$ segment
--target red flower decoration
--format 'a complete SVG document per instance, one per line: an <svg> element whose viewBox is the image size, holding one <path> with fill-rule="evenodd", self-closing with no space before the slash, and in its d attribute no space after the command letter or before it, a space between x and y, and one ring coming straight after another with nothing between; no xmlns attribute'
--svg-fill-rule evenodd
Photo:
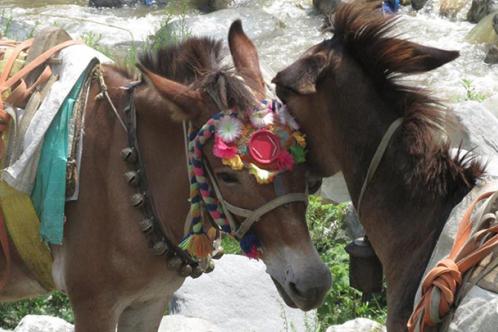
<svg viewBox="0 0 498 332"><path fill-rule="evenodd" d="M294 158L288 151L284 150L282 151L281 151L276 160L277 166L280 171L292 170L294 165Z"/></svg>
<svg viewBox="0 0 498 332"><path fill-rule="evenodd" d="M238 150L236 145L232 143L225 143L219 136L215 136L215 143L213 147L213 154L217 157L223 159L229 159L233 158L237 154Z"/></svg>

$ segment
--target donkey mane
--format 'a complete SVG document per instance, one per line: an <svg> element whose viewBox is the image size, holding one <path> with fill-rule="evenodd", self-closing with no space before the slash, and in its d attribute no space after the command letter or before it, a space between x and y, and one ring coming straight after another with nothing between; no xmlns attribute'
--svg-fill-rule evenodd
<svg viewBox="0 0 498 332"><path fill-rule="evenodd" d="M218 106L226 109L234 107L244 110L254 106L255 102L253 94L233 68L222 65L223 58L222 53L222 42L208 37L191 37L181 42L158 49L151 49L142 54L138 61L148 69L164 77L190 86L194 89L200 89L208 92L212 99L217 99Z"/></svg>
<svg viewBox="0 0 498 332"><path fill-rule="evenodd" d="M348 55L352 56L370 78L379 95L404 119L403 126L402 148L409 157L400 159L398 165L404 173L406 183L413 188L414 193L427 193L427 189L435 195L460 194L462 190L466 192L484 172L484 166L476 160L473 153L457 153L452 157L449 151L450 145L446 139L445 124L448 120L447 111L439 101L431 96L426 90L401 84L398 80L408 75L403 73L419 73L428 70L423 65L431 61L424 54L418 53L408 41L396 38L393 30L400 16L382 16L378 5L353 3L340 6L334 18L330 17L323 30L335 33L333 39L340 41Z"/></svg>

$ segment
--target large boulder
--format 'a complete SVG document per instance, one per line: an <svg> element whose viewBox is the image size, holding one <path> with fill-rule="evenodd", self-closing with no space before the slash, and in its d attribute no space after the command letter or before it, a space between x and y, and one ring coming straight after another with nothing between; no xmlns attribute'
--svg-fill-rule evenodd
<svg viewBox="0 0 498 332"><path fill-rule="evenodd" d="M48 316L38 315L26 315L20 322L13 332L71 332L75 331L73 325L60 318Z"/></svg>
<svg viewBox="0 0 498 332"><path fill-rule="evenodd" d="M210 322L203 319L188 317L181 315L169 315L163 317L158 332L196 332L217 332L216 327Z"/></svg>
<svg viewBox="0 0 498 332"><path fill-rule="evenodd" d="M411 0L411 5L413 9L418 10L422 9L424 7L428 0Z"/></svg>
<svg viewBox="0 0 498 332"><path fill-rule="evenodd" d="M358 318L353 320L348 321L343 324L330 326L325 332L382 332L386 331L386 327L379 323L365 318Z"/></svg>
<svg viewBox="0 0 498 332"><path fill-rule="evenodd" d="M192 0L193 5L197 8L203 11L209 12L228 8L234 1L235 0Z"/></svg>
<svg viewBox="0 0 498 332"><path fill-rule="evenodd" d="M458 104L453 107L453 113L456 117L458 125L456 128L449 128L449 135L452 142L456 145L462 144L462 147L466 150L474 150L478 155L489 156L498 155L498 135L497 131L498 125L498 118L482 104L476 101L466 101Z"/></svg>
<svg viewBox="0 0 498 332"><path fill-rule="evenodd" d="M473 0L469 11L467 14L467 20L473 23L477 23L484 17L494 11L498 9L498 0Z"/></svg>
<svg viewBox="0 0 498 332"><path fill-rule="evenodd" d="M450 17L456 17L458 13L464 9L470 2L472 0L441 0L440 3L440 12L439 10L440 15Z"/></svg>
<svg viewBox="0 0 498 332"><path fill-rule="evenodd" d="M498 45L498 36L496 31L495 26L498 26L498 17L496 20L495 18L498 13L498 11L490 14L481 19L477 25L471 30L469 32L465 38L468 42L477 44L482 43L493 45Z"/></svg>
<svg viewBox="0 0 498 332"><path fill-rule="evenodd" d="M498 46L494 45L488 50L488 51L484 60L485 63L490 64L497 64L498 62Z"/></svg>
<svg viewBox="0 0 498 332"><path fill-rule="evenodd" d="M328 15L335 12L337 6L343 1L339 0L313 0L313 4L314 8L324 15Z"/></svg>
<svg viewBox="0 0 498 332"><path fill-rule="evenodd" d="M172 315L180 314L189 317L194 317L208 321L216 327L215 331L220 332L245 331L278 331L282 330L303 331L316 331L316 311L306 313L300 310L287 307L279 295L270 277L265 271L265 265L260 261L250 260L246 257L235 255L225 255L221 260L216 262L216 267L212 273L203 275L197 279L187 279L183 285L175 294L169 307Z"/></svg>

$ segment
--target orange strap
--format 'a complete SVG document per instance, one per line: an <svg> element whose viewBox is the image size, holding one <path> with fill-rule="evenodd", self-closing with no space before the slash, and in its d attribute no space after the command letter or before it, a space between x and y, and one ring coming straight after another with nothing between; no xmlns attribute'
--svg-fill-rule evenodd
<svg viewBox="0 0 498 332"><path fill-rule="evenodd" d="M457 233L452 247L448 256L437 263L435 267L425 276L422 285L421 298L410 318L407 324L408 331L413 332L418 327L419 331L423 332L425 326L436 326L449 312L451 307L454 303L457 291L462 279L462 275L470 269L475 266L491 252L494 248L498 246L498 227L497 225L478 231L471 237L472 224L471 217L476 205L481 201L491 196L496 192L487 192L476 199L469 207L466 211L458 227ZM434 312L433 305L433 301L439 300L438 312Z"/></svg>
<svg viewBox="0 0 498 332"><path fill-rule="evenodd" d="M6 286L8 279L10 275L11 263L11 257L8 237L3 214L1 207L0 208L0 247L4 253L5 259L5 269L4 273L0 277L0 291Z"/></svg>

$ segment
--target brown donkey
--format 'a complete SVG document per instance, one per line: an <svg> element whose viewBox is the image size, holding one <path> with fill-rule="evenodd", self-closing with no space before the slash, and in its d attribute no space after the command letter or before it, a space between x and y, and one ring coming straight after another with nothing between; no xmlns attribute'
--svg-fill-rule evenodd
<svg viewBox="0 0 498 332"><path fill-rule="evenodd" d="M94 97L101 92L98 82L92 82L90 103L86 111L85 143L82 161L79 201L66 205L67 222L65 226L63 246L53 248L54 259L53 274L57 288L68 294L74 312L76 332L103 332L137 332L156 331L167 304L185 278L168 268L166 258L152 253L138 223L144 215L130 204L130 197L135 192L122 178L128 168L121 158L121 150L128 145L127 136L118 119L126 117L124 111L130 92L122 89L133 81L126 72L111 66L103 66L104 79L112 102L116 107L118 115L114 114L106 100ZM149 186L148 193L155 201L156 214L166 237L177 245L184 237L184 225L189 209L189 189L182 120L190 121L194 129L198 129L214 114L234 107L243 110L265 96L265 87L261 76L256 49L237 20L229 31L229 45L236 70L229 70L221 66L221 42L205 38L191 38L180 44L145 55L140 63L148 82L134 87L133 98L137 116L137 137ZM306 310L319 306L331 284L330 272L322 262L311 242L305 220L305 204L301 201L278 206L262 216L252 229L261 242L262 258L281 295L288 305ZM212 155L212 145L205 145L204 154L225 199L232 204L251 210L256 209L278 196L276 186L257 184L254 177L245 171L234 171ZM13 249L13 264L10 281L0 293L0 300L13 300L42 293L43 289L32 278ZM301 165L279 175L279 192L304 193L306 189L305 166ZM0 254L0 267L6 264Z"/></svg>
<svg viewBox="0 0 498 332"><path fill-rule="evenodd" d="M343 5L337 12L331 30L335 36L309 49L298 60L282 71L274 78L278 94L301 124L308 137L311 167L321 176L331 176L339 170L343 172L352 200L359 212L361 221L376 253L382 262L387 283L388 318L387 325L389 331L404 331L414 303L414 296L434 246L451 210L469 192L484 169L469 156L455 158L450 155L444 132L445 111L437 102L420 89L403 85L396 80L406 74L413 74L432 70L456 58L459 53L428 47L390 36L397 17L382 17L371 5ZM397 118L401 118L375 173L366 187L360 208L358 202L370 163L381 140L390 126Z"/></svg>

